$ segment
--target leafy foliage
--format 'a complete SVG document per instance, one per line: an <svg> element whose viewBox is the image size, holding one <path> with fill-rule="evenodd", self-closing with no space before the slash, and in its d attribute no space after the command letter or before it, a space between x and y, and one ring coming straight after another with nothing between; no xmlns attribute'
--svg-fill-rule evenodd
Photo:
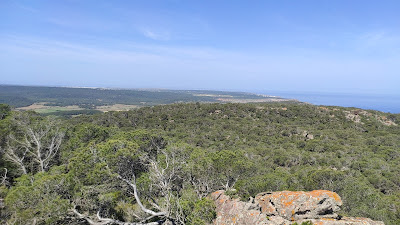
<svg viewBox="0 0 400 225"><path fill-rule="evenodd" d="M289 103L249 104L192 104L155 105L130 111L81 116L63 120L61 126L65 133L61 148L48 171L38 173L34 170L23 176L2 158L2 166L9 168L8 184L4 192L7 213L1 214L9 221L18 224L31 223L35 218L38 224L63 223L73 220L82 222L82 218L77 218L70 210L74 208L85 215L95 215L98 211L101 216L122 221L138 221L138 217L145 216L127 183L121 181L120 177L135 183L143 205L150 210L167 209L169 218L174 218L176 223L195 224L209 224L215 216L213 203L205 197L210 193L219 189L229 190L236 195L245 198L267 191L324 189L337 192L344 202L342 216L363 216L385 221L385 224L398 224L400 220L400 126L400 115L338 107L321 107L310 105ZM0 127L6 134L15 132L16 127L10 126L9 119L15 112L8 112L0 122ZM27 113L28 117L33 118L39 116ZM149 221L160 219L154 216Z"/></svg>

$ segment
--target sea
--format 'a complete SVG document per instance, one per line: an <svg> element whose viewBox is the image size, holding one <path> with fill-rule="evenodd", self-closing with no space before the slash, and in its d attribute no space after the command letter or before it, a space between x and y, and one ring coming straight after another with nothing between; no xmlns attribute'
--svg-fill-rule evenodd
<svg viewBox="0 0 400 225"><path fill-rule="evenodd" d="M368 109L392 113L400 113L400 94L396 95L380 94L365 94L325 93L307 93L291 92L269 91L270 92L259 93L261 94L272 95L281 97L286 98L296 99L303 102L307 102L316 105L326 105L333 106L354 107L364 109Z"/></svg>

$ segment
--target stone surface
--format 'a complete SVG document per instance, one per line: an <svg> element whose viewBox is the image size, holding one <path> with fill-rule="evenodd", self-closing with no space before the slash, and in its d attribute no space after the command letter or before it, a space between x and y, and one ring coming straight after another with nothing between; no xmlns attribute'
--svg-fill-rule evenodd
<svg viewBox="0 0 400 225"><path fill-rule="evenodd" d="M338 218L336 213L342 204L340 197L336 193L322 190L308 192L292 192L288 191L267 193L260 193L254 199L252 198L247 203L238 199L233 199L222 191L217 191L211 194L211 199L215 201L216 207L217 217L214 222L215 225L290 225L296 222L299 224L306 221L310 221L315 225L384 225L384 223L365 218L349 218L351 217Z"/></svg>
<svg viewBox="0 0 400 225"><path fill-rule="evenodd" d="M211 199L215 201L216 207L217 217L215 220L214 224L222 225L223 224L227 225L230 224L238 224L269 225L275 225L276 223L271 222L266 219L266 215L261 212L260 208L254 201L254 199L248 202L239 201L239 199L232 199L228 196L224 194L224 191L218 191L211 194Z"/></svg>
<svg viewBox="0 0 400 225"><path fill-rule="evenodd" d="M299 224L301 224L301 222L310 221L314 224L312 225L384 225L384 223L380 221L374 221L368 218L358 218L344 217L339 220L331 219L327 218L317 219L301 220L296 222Z"/></svg>
<svg viewBox="0 0 400 225"><path fill-rule="evenodd" d="M255 200L261 207L262 212L270 215L281 216L288 220L310 219L325 218L337 218L337 212L342 204L341 198L334 192L322 190L316 190L311 192L305 192L299 191L297 192L287 191L268 193L261 193L256 196Z"/></svg>

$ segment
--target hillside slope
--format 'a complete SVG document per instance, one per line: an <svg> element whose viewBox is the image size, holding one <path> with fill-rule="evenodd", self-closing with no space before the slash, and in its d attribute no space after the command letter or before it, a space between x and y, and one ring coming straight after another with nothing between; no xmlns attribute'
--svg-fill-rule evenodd
<svg viewBox="0 0 400 225"><path fill-rule="evenodd" d="M352 108L315 106L306 104L289 104L179 104L150 107L127 112L117 112L77 119L78 122L85 121L104 126L116 126L122 128L141 128L154 130L167 137L172 143L183 142L210 153L225 151L232 153L237 157L245 157L245 161L234 163L229 169L233 175L227 183L239 191L239 195L244 198L266 191L327 189L336 192L341 196L344 202L343 215L362 216L384 221L388 224L395 224L399 222L400 196L400 138L400 114L392 114L375 111L368 111Z"/></svg>
<svg viewBox="0 0 400 225"><path fill-rule="evenodd" d="M180 102L242 102L240 103L254 102L289 101L287 99L276 97L239 92L196 90L178 90L156 89L122 89L100 88L59 87L23 86L0 85L0 103L7 104L17 107L26 107L36 103L36 107L42 105L47 106L77 106L83 109L95 109L101 106L107 106L119 104L142 106L147 106L163 104L168 104Z"/></svg>
<svg viewBox="0 0 400 225"><path fill-rule="evenodd" d="M2 154L0 160L0 168L8 168L0 193L0 198L4 198L5 208L0 211L0 217L9 223L26 224L35 221L39 224L72 224L91 220L116 221L143 221L151 222L171 220L178 224L210 224L216 217L213 202L205 198L215 191L223 189L231 196L247 201L261 192L329 190L340 194L343 204L339 217L360 216L394 225L400 223L400 115L342 107L326 107L297 103L226 103L180 103L139 108L130 111L112 112L93 115L84 115L60 121L52 117L44 117L34 113L3 110L0 122ZM28 141L32 131L39 132L44 143L54 143L54 139L61 140L58 151L43 160L33 151L23 151L38 145ZM10 161L10 151L18 153L20 161ZM49 148L42 148L44 153L49 152Z"/></svg>

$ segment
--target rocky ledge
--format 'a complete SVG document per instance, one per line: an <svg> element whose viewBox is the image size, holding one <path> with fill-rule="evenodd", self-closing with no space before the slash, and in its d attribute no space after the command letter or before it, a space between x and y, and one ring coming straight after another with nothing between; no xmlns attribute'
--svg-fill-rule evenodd
<svg viewBox="0 0 400 225"><path fill-rule="evenodd" d="M323 190L319 190L308 192L303 192L299 191L295 192L290 191L274 192L267 192L258 194L255 198L251 198L249 202L244 202L237 199L233 199L222 190L211 193L211 199L215 201L216 207L217 217L213 224L218 225L285 225L290 225L295 223L299 224L308 221L315 225L384 225L384 223L379 221L374 221L367 218L361 218L341 217L336 214L339 210L342 203L340 196L334 192Z"/></svg>

